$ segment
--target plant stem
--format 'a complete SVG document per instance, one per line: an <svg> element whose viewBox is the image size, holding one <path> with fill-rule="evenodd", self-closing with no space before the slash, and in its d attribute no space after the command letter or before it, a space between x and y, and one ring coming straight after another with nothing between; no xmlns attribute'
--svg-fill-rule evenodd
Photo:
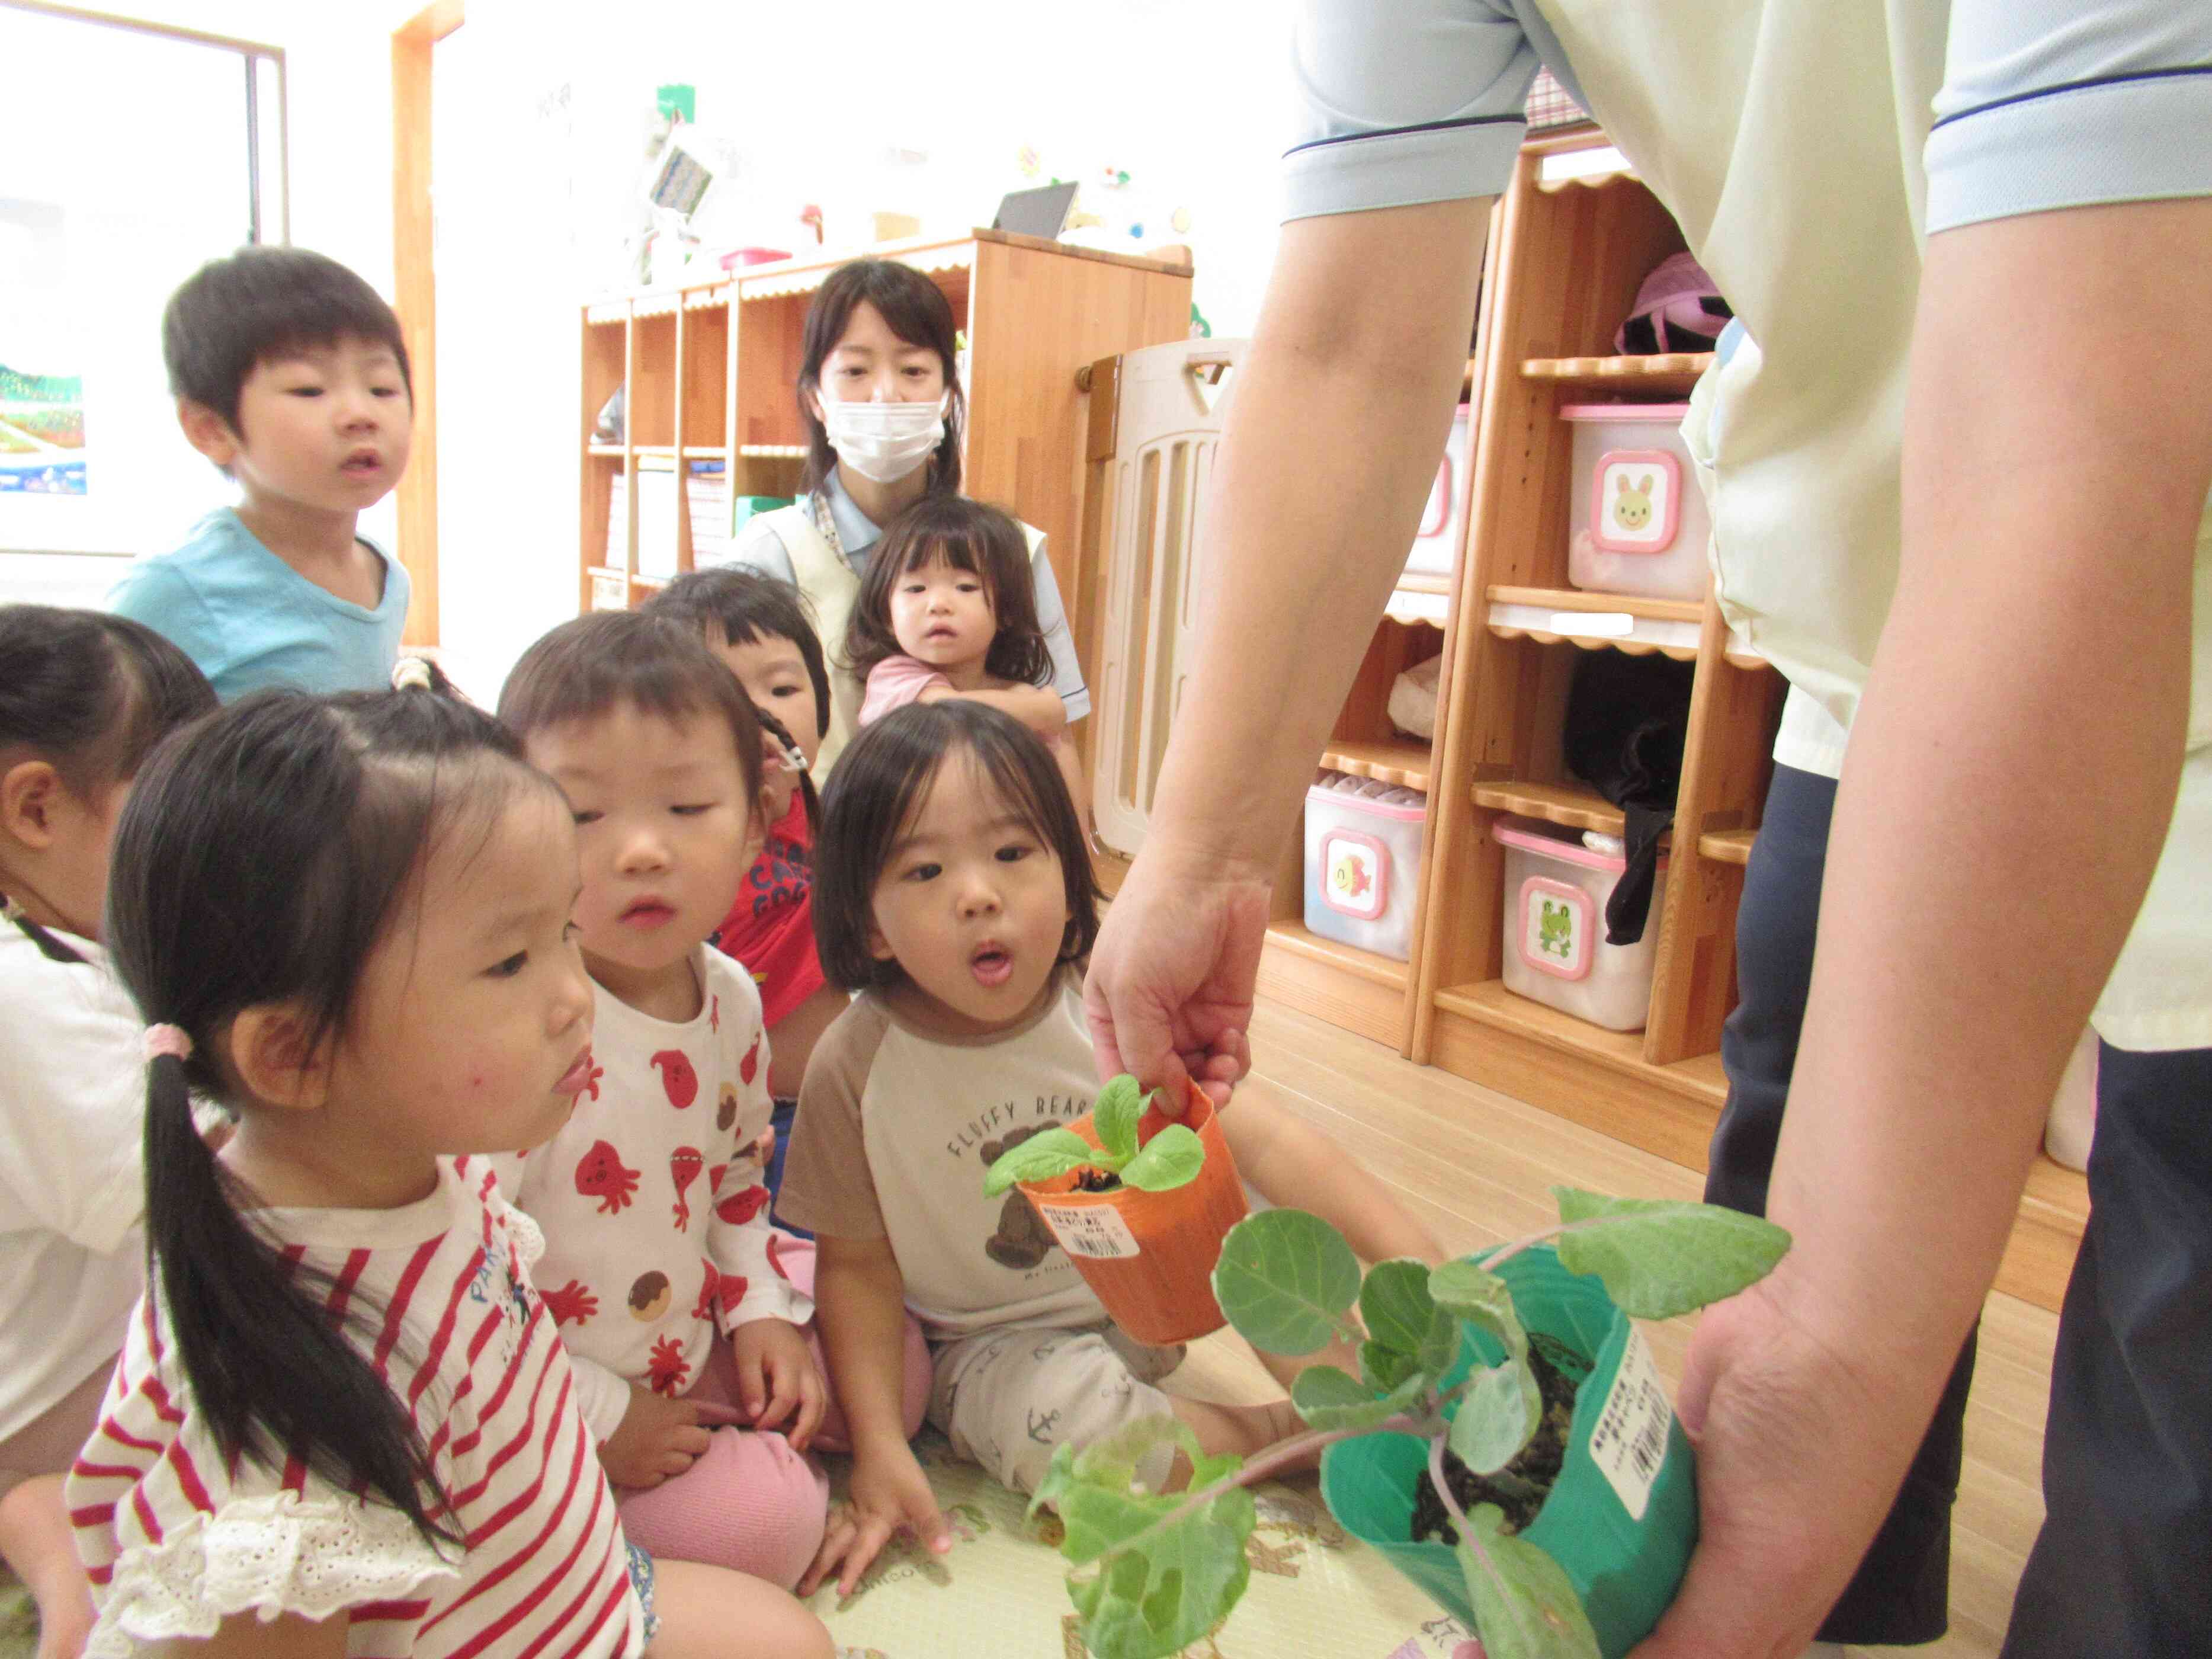
<svg viewBox="0 0 2212 1659"><path fill-rule="evenodd" d="M1505 1261L1534 1246L1571 1231L1583 1230L1620 1218L1613 1216L1598 1216L1557 1224L1510 1242L1478 1259L1480 1266L1492 1273Z"/></svg>
<svg viewBox="0 0 2212 1659"><path fill-rule="evenodd" d="M1446 1447L1446 1437L1439 1435L1431 1439L1428 1461L1428 1472L1432 1486L1457 1528L1461 1540L1472 1543L1474 1536L1471 1524L1450 1490L1445 1474L1443 1460Z"/></svg>
<svg viewBox="0 0 2212 1659"><path fill-rule="evenodd" d="M1401 1415L1373 1425L1310 1431L1283 1440L1255 1455L1253 1460L1207 1486L1187 1495L1182 1503L1146 1527L1099 1554L1090 1565L1103 1565L1210 1504L1213 1499L1234 1487L1254 1483L1277 1468L1342 1439L1370 1433L1434 1433L1433 1418Z"/></svg>

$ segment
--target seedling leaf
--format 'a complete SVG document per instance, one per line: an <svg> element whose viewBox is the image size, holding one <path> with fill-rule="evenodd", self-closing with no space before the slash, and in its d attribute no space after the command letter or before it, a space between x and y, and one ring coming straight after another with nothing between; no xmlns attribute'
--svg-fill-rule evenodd
<svg viewBox="0 0 2212 1659"><path fill-rule="evenodd" d="M1553 1187L1563 1220L1571 1224L1556 1239L1559 1260L1571 1273L1598 1275L1613 1300L1633 1318L1669 1319L1735 1295L1768 1273L1790 1247L1789 1232L1764 1219L1719 1206L1678 1201L1613 1198L1565 1187Z"/></svg>
<svg viewBox="0 0 2212 1659"><path fill-rule="evenodd" d="M1406 1258L1382 1261L1368 1271L1359 1297L1360 1314L1372 1341L1408 1355L1415 1367L1433 1376L1442 1376L1458 1352L1459 1333L1455 1319L1436 1306L1428 1290L1429 1267L1419 1260Z"/></svg>
<svg viewBox="0 0 2212 1659"><path fill-rule="evenodd" d="M1204 1162L1204 1146L1196 1133L1181 1123L1166 1126L1152 1137L1121 1172L1125 1185L1149 1191L1164 1191L1187 1184L1197 1176Z"/></svg>
<svg viewBox="0 0 2212 1659"><path fill-rule="evenodd" d="M1104 1150L1116 1160L1115 1168L1127 1162L1138 1151L1137 1126L1148 1098L1133 1077L1124 1073L1106 1084L1097 1097L1092 1109L1092 1126Z"/></svg>
<svg viewBox="0 0 2212 1659"><path fill-rule="evenodd" d="M1108 1166L1100 1152L1069 1129L1055 1127L1006 1151L993 1164L985 1178L986 1196L998 1196L1017 1183L1049 1180L1076 1168Z"/></svg>
<svg viewBox="0 0 2212 1659"><path fill-rule="evenodd" d="M1417 1367L1413 1357L1399 1349L1389 1347L1370 1339L1361 1344L1360 1353L1362 1380L1370 1389L1378 1393L1389 1391L1412 1374Z"/></svg>
<svg viewBox="0 0 2212 1659"><path fill-rule="evenodd" d="M1570 1579L1556 1561L1539 1547L1503 1532L1503 1512L1496 1504L1479 1504L1469 1517L1474 1537L1463 1536L1456 1552L1476 1615L1479 1634L1488 1659L1601 1659L1597 1638Z"/></svg>
<svg viewBox="0 0 2212 1659"><path fill-rule="evenodd" d="M1407 1376L1394 1390L1379 1397L1340 1368L1316 1364L1301 1371L1292 1383L1291 1401L1307 1424L1316 1430L1372 1427L1417 1404L1432 1379L1418 1374Z"/></svg>
<svg viewBox="0 0 2212 1659"><path fill-rule="evenodd" d="M1228 1233L1212 1274L1212 1285L1224 1316L1248 1340L1264 1352L1289 1355L1310 1353L1325 1346L1337 1332L1338 1322L1359 1296L1360 1268L1357 1257L1334 1227L1306 1212L1287 1208L1263 1211L1240 1222Z"/></svg>
<svg viewBox="0 0 2212 1659"><path fill-rule="evenodd" d="M1243 1594L1249 1576L1244 1549L1257 1516L1249 1492L1237 1486L1175 1522L1140 1539L1087 1580L1070 1576L1069 1589L1091 1650L1127 1659L1165 1659L1217 1626ZM1193 1458L1193 1487L1201 1487L1237 1471L1239 1459L1200 1455L1189 1431L1170 1417L1140 1420L1079 1454L1060 1446L1031 1507L1050 1503L1066 1527L1061 1553L1079 1566L1135 1538L1181 1505L1182 1496L1133 1492L1129 1484L1136 1462L1163 1443L1178 1445Z"/></svg>
<svg viewBox="0 0 2212 1659"><path fill-rule="evenodd" d="M1478 1373L1457 1407L1449 1435L1449 1446L1474 1474L1487 1475L1504 1468L1529 1442L1541 1419L1541 1393L1527 1365L1510 1357L1500 1365Z"/></svg>
<svg viewBox="0 0 2212 1659"><path fill-rule="evenodd" d="M1431 1270L1426 1288L1437 1306L1496 1337L1511 1358L1524 1360L1528 1346L1525 1331L1513 1306L1506 1281L1472 1261L1461 1259Z"/></svg>

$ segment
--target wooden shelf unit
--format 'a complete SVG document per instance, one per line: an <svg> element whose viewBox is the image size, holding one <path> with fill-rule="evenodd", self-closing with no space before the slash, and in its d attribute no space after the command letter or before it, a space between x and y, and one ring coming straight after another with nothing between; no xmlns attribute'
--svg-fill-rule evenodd
<svg viewBox="0 0 2212 1659"><path fill-rule="evenodd" d="M742 269L678 284L593 298L582 306L583 366L580 441L584 456L580 501L580 605L585 608L638 605L666 580L641 574L636 489L627 489L628 520L615 546L608 521L615 479L636 479L641 457L677 462L674 569L695 568L687 485L690 462L721 461L732 497L795 495L808 450L795 397L805 314L815 292L839 265L859 256L896 259L927 273L945 294L968 343L963 489L1012 510L1048 535L1056 579L1073 605L1084 410L1072 371L1103 356L1185 337L1190 313L1190 266L979 228L964 236L912 239ZM625 437L615 445L592 441L599 410L617 388L626 390Z"/></svg>
<svg viewBox="0 0 2212 1659"><path fill-rule="evenodd" d="M1717 604L1578 592L1565 580L1572 435L1559 409L1599 395L1679 399L1711 361L1705 354L1629 359L1610 356L1612 333L1650 269L1684 245L1674 220L1632 173L1603 170L1565 190L1540 187L1544 158L1603 148L1603 135L1586 131L1528 144L1499 209L1486 296L1462 604L1483 624L1455 629L1445 679L1455 688L1443 719L1425 871L1423 941L1412 985L1408 1053L1583 1121L1600 1113L1607 1133L1698 1168L1724 1089L1717 1054L1721 1024L1734 1000L1733 930L1742 867L1703 850L1705 836L1755 830L1783 690L1780 676L1732 646ZM1503 988L1504 859L1489 830L1500 816L1531 817L1569 828L1620 835L1624 816L1567 774L1560 739L1567 693L1581 652L1658 653L1694 664L1691 720L1649 1021L1643 1033L1604 1032ZM1625 636L1586 631L1576 619L1602 614L1626 617Z"/></svg>

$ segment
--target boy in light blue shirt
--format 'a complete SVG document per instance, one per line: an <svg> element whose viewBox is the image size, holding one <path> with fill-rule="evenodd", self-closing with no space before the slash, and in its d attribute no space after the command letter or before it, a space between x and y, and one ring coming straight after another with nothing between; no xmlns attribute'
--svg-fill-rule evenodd
<svg viewBox="0 0 2212 1659"><path fill-rule="evenodd" d="M207 515L179 549L137 562L111 593L111 609L162 632L195 660L225 702L271 685L323 693L386 687L397 658L410 598L410 578L397 561L356 534L356 517L395 486L410 455L412 409L409 360L396 314L362 278L325 256L286 247L249 247L205 265L173 295L163 319L163 349L180 424L190 443L240 486L239 504Z"/></svg>

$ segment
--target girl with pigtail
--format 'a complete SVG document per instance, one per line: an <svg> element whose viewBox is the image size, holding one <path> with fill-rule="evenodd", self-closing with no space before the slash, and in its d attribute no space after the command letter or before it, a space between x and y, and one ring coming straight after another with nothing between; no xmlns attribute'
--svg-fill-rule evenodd
<svg viewBox="0 0 2212 1659"><path fill-rule="evenodd" d="M65 1492L98 1613L87 1654L122 1656L188 1640L209 1655L366 1656L554 1651L593 1656L830 1653L826 1632L782 1590L732 1572L646 1559L624 1540L551 1319L529 1279L538 1232L501 1198L483 1155L537 1145L561 1127L591 1075L592 998L569 926L579 864L569 811L498 724L403 664L410 689L319 699L276 691L249 696L164 748L147 767L118 827L108 912L114 961L149 1026L145 1142L150 1273L100 1418ZM237 1123L218 1154L194 1130L191 1093L218 1100Z"/></svg>

